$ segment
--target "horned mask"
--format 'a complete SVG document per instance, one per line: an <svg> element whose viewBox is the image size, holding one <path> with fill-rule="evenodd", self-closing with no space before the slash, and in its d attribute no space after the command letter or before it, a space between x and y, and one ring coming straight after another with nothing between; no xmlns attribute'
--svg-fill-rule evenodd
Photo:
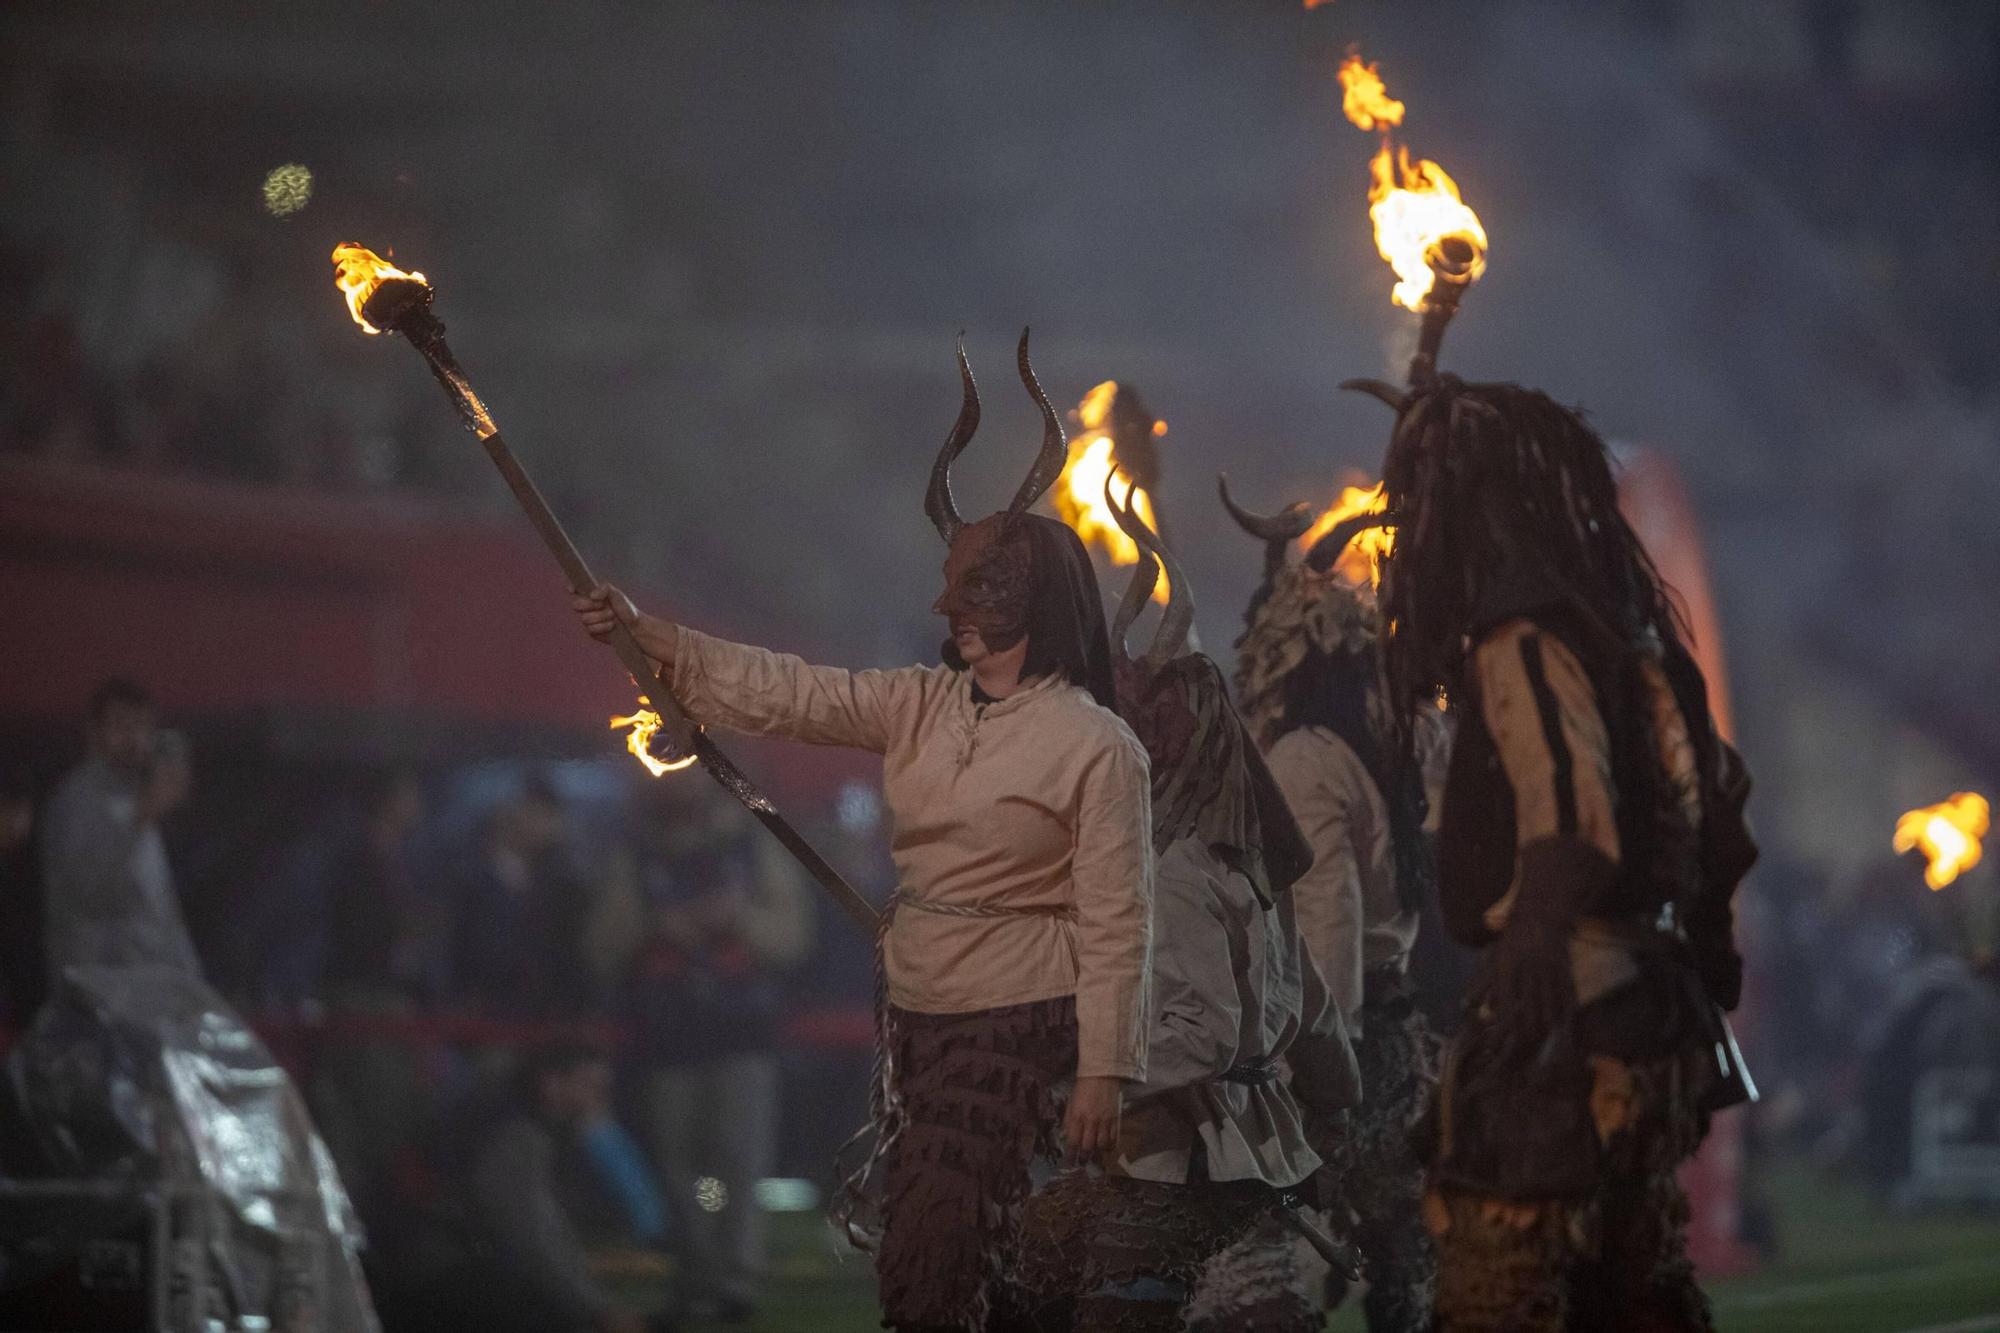
<svg viewBox="0 0 2000 1333"><path fill-rule="evenodd" d="M975 627L989 649L1003 652L1018 643L1027 630L1034 579L1032 545L1017 521L1060 476L1067 461L1067 443L1057 415L1035 377L1029 358L1029 332L1024 328L1016 359L1021 379L1040 409L1044 424L1042 442L1034 463L1007 509L967 524L958 512L950 485L950 467L974 436L981 416L980 400L961 337L956 351L963 385L962 409L932 468L924 509L948 547L944 568L945 587L933 609L954 623Z"/></svg>

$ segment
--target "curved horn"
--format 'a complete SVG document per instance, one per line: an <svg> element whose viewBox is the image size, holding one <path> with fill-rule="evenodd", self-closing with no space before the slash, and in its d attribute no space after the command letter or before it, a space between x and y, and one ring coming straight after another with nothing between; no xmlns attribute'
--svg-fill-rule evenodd
<svg viewBox="0 0 2000 1333"><path fill-rule="evenodd" d="M1343 520L1314 542L1304 561L1314 572L1323 574L1332 568L1351 541L1361 533L1375 528L1395 526L1393 517L1387 513L1371 512L1352 516Z"/></svg>
<svg viewBox="0 0 2000 1333"><path fill-rule="evenodd" d="M1159 577L1160 567L1156 558L1142 545L1132 579L1123 595L1111 627L1111 643L1121 654L1129 658L1126 643L1127 632L1151 597ZM1142 527L1135 515L1128 517L1119 507L1112 490L1115 472L1107 474L1104 491L1106 503L1121 528L1138 540L1133 531L1134 526ZM1128 504L1132 491L1128 488Z"/></svg>
<svg viewBox="0 0 2000 1333"><path fill-rule="evenodd" d="M1039 406L1044 422L1043 439L1037 459L1008 508L1008 514L1020 514L1034 504L1061 475L1068 461L1068 446L1059 418L1034 374L1029 358L1029 329L1024 327L1017 351L1018 368L1022 381Z"/></svg>
<svg viewBox="0 0 2000 1333"><path fill-rule="evenodd" d="M1218 490L1223 506L1243 530L1265 543L1264 577L1268 580L1282 568L1288 546L1310 529L1315 518L1312 508L1303 502L1293 502L1274 515L1259 515L1236 504L1229 492L1226 474L1218 473Z"/></svg>
<svg viewBox="0 0 2000 1333"><path fill-rule="evenodd" d="M1386 382L1375 379L1350 379L1340 383L1338 387L1343 390L1359 392L1377 398L1400 415L1408 405L1407 395Z"/></svg>
<svg viewBox="0 0 2000 1333"><path fill-rule="evenodd" d="M1298 539L1311 527L1314 517L1310 507L1303 502L1293 502L1274 515L1261 515L1243 508L1234 501L1229 489L1226 473L1217 473L1218 491L1222 504L1230 515L1245 532L1261 541L1285 543Z"/></svg>
<svg viewBox="0 0 2000 1333"><path fill-rule="evenodd" d="M980 421L981 409L977 388L966 356L962 330L957 339L956 353L963 385L963 401L960 414L934 462L924 505L926 513L948 546L965 524L955 505L950 486L949 473L952 463L973 437Z"/></svg>
<svg viewBox="0 0 2000 1333"><path fill-rule="evenodd" d="M1113 505L1114 519L1145 553L1158 560L1168 578L1168 603L1146 655L1148 663L1156 668L1164 665L1185 650L1194 612L1192 595L1184 573L1177 560L1155 533L1150 530L1132 507L1137 485L1133 483L1128 486L1124 508ZM1147 596L1151 591L1151 583L1148 579Z"/></svg>

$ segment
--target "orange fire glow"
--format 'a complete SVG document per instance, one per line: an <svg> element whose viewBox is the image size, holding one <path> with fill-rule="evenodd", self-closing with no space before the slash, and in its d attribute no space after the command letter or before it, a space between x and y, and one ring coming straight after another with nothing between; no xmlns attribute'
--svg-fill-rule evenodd
<svg viewBox="0 0 2000 1333"><path fill-rule="evenodd" d="M690 754L671 762L660 760L652 754L650 746L652 739L662 725L660 717L651 709L642 707L632 716L614 716L610 721L610 729L630 728L626 740L628 750L655 777L687 768L696 761L696 755Z"/></svg>
<svg viewBox="0 0 2000 1333"><path fill-rule="evenodd" d="M1360 514L1381 512L1387 501L1380 483L1370 486L1361 474L1356 473L1344 480L1340 494L1299 541L1300 552L1309 551L1318 540L1342 521ZM1353 538L1337 559L1333 569L1354 583L1380 584L1380 559L1388 554L1393 542L1392 530L1377 527L1365 530Z"/></svg>
<svg viewBox="0 0 2000 1333"><path fill-rule="evenodd" d="M1343 112L1352 123L1365 131L1401 126L1405 111L1405 104L1388 96L1376 63L1363 63L1358 53L1350 52L1340 66L1338 74L1343 90Z"/></svg>
<svg viewBox="0 0 2000 1333"><path fill-rule="evenodd" d="M1389 263L1398 278L1391 297L1398 306L1420 311L1436 279L1429 260L1434 247L1450 239L1462 240L1470 249L1473 257L1462 281L1475 282L1485 271L1488 239L1478 217L1462 200L1455 182L1438 164L1425 158L1412 162L1406 146L1391 144L1390 130L1403 124L1404 104L1389 97L1375 64L1363 63L1358 54L1349 53L1340 69L1344 115L1359 128L1381 132L1382 144L1370 164L1371 180L1368 195L1378 253Z"/></svg>
<svg viewBox="0 0 2000 1333"><path fill-rule="evenodd" d="M1140 554L1137 545L1117 524L1105 502L1106 483L1116 474L1115 492L1122 497L1130 480L1113 460L1113 440L1108 428L1112 404L1119 387L1116 381L1104 381L1086 393L1074 415L1083 428L1071 442L1069 460L1062 477L1051 493L1058 516L1075 530L1085 543L1102 549L1116 566L1135 565ZM1157 521L1149 494L1142 488L1134 493L1133 506L1146 525L1157 531ZM1168 591L1164 574L1154 588L1154 600L1165 603ZM1156 421L1151 430L1156 437L1166 435L1166 422Z"/></svg>
<svg viewBox="0 0 2000 1333"><path fill-rule="evenodd" d="M421 283L427 281L422 273L406 273L394 267L370 250L355 243L342 243L333 250L332 259L336 267L335 280L346 300L353 319L367 334L381 333L363 317L363 307L382 282L392 279L406 279Z"/></svg>
<svg viewBox="0 0 2000 1333"><path fill-rule="evenodd" d="M1897 854L1918 850L1926 857L1925 881L1933 891L1942 889L1979 863L1983 856L1982 841L1990 829L1990 804L1984 796L1961 791L1939 804L1907 812L1897 822L1892 845Z"/></svg>

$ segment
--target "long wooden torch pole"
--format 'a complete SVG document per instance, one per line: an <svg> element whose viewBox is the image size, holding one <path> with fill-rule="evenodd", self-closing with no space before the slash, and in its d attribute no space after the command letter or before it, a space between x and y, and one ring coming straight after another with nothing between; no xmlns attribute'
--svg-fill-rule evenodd
<svg viewBox="0 0 2000 1333"><path fill-rule="evenodd" d="M877 912L786 819L763 792L688 717L671 692L670 682L655 667L622 623L610 635L610 646L645 694L673 748L681 755L692 754L708 774L757 818L859 927L872 934L878 926ZM598 585L596 578L533 481L507 443L445 343L444 328L425 301L412 304L386 326L400 332L418 350L446 392L464 425L478 438L534 528L560 566L573 592L586 593Z"/></svg>

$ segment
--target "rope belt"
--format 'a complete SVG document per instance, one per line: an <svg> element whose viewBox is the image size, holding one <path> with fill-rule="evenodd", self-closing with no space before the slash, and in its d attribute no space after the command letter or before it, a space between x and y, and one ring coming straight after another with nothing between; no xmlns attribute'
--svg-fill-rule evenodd
<svg viewBox="0 0 2000 1333"><path fill-rule="evenodd" d="M892 900L897 909L905 908L939 915L966 918L992 918L1038 916L1049 916L1075 921L1076 910L1070 905L1023 906L979 905L964 905L938 902L918 898L906 890L898 889Z"/></svg>
<svg viewBox="0 0 2000 1333"><path fill-rule="evenodd" d="M1219 1081L1256 1086L1271 1083L1279 1077L1279 1071L1275 1057L1265 1056L1234 1065L1216 1077Z"/></svg>

